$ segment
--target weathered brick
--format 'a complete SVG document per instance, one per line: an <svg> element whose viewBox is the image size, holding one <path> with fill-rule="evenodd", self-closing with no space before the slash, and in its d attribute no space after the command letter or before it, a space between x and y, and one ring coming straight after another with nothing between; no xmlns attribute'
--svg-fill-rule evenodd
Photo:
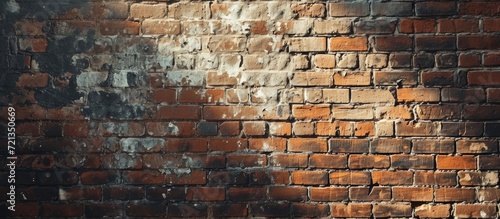
<svg viewBox="0 0 500 219"><path fill-rule="evenodd" d="M332 204L331 207L331 216L335 217L348 218L352 218L356 217L361 218L370 217L371 215L371 204L355 203L351 203L353 204Z"/></svg>
<svg viewBox="0 0 500 219"><path fill-rule="evenodd" d="M479 20L475 19L439 19L438 22L438 32L443 33L456 33L465 32L470 33L479 32Z"/></svg>
<svg viewBox="0 0 500 219"><path fill-rule="evenodd" d="M373 216L378 217L410 217L412 214L412 209L410 204L375 204L376 205L373 205L372 213L373 211Z"/></svg>
<svg viewBox="0 0 500 219"><path fill-rule="evenodd" d="M305 201L307 198L307 189L302 187L270 187L269 190L269 198L272 200L278 200L297 201Z"/></svg>
<svg viewBox="0 0 500 219"><path fill-rule="evenodd" d="M337 19L333 20L315 20L314 23L313 32L316 34L346 34L351 33L351 26L352 20L350 19Z"/></svg>
<svg viewBox="0 0 500 219"><path fill-rule="evenodd" d="M370 14L370 7L368 2L364 1L354 1L352 2L339 2L329 3L329 16L337 17L354 16L366 16Z"/></svg>
<svg viewBox="0 0 500 219"><path fill-rule="evenodd" d="M293 171L292 174L292 182L293 184L304 185L327 185L328 183L328 173L324 171ZM311 200L315 200L313 198L312 191L311 192ZM345 196L347 196L347 192L345 189Z"/></svg>
<svg viewBox="0 0 500 219"><path fill-rule="evenodd" d="M358 21L354 23L354 33L357 34L390 34L394 32L396 28L396 20L392 19L383 18L380 18L376 19L361 19Z"/></svg>
<svg viewBox="0 0 500 219"><path fill-rule="evenodd" d="M370 184L371 180L371 177L369 172L361 172L355 171L357 172L331 172L329 177L330 181L330 184L337 185L366 185Z"/></svg>
<svg viewBox="0 0 500 219"><path fill-rule="evenodd" d="M432 188L422 188L400 187L394 187L393 190L393 199L396 201L432 201L434 197L434 189Z"/></svg>
<svg viewBox="0 0 500 219"><path fill-rule="evenodd" d="M326 51L326 47L327 43L325 37L309 37L305 38L292 38L289 43L290 45L290 52L321 52Z"/></svg>
<svg viewBox="0 0 500 219"><path fill-rule="evenodd" d="M436 205L428 204L421 204L423 205L416 206L415 209L415 214L420 217L425 218L445 218L450 217L450 213L451 207L449 204L440 204Z"/></svg>
<svg viewBox="0 0 500 219"><path fill-rule="evenodd" d="M311 154L309 160L309 166L317 168L318 168L339 169L348 167L347 166L347 156L343 155L339 155L321 154Z"/></svg>
<svg viewBox="0 0 500 219"><path fill-rule="evenodd" d="M475 190L470 188L436 188L435 191L435 201L438 202L463 202L461 201L469 202L473 202L475 199Z"/></svg>
<svg viewBox="0 0 500 219"><path fill-rule="evenodd" d="M311 188L310 191L310 197L311 201L325 201L329 202L336 201L343 201L348 199L348 193L347 188L337 187L329 187L327 188Z"/></svg>
<svg viewBox="0 0 500 219"><path fill-rule="evenodd" d="M162 18L166 15L167 11L167 5L162 3L154 4L135 3L137 4L132 4L130 7L130 16L133 18L145 19L148 18Z"/></svg>
<svg viewBox="0 0 500 219"><path fill-rule="evenodd" d="M329 209L329 205L325 204L313 204L299 203L295 203L297 204L292 204L292 214L293 216L302 217L325 217L329 215L330 213Z"/></svg>
<svg viewBox="0 0 500 219"><path fill-rule="evenodd" d="M457 174L452 172L415 172L414 179L415 186L416 185L429 185L448 186L453 186L457 185Z"/></svg>
<svg viewBox="0 0 500 219"><path fill-rule="evenodd" d="M372 183L380 185L412 185L413 173L409 171L394 171L396 172L388 171L375 171L373 172L372 173Z"/></svg>
<svg viewBox="0 0 500 219"><path fill-rule="evenodd" d="M292 114L296 119L303 120L326 120L330 118L330 105L323 104L321 105L297 105L293 106L292 110Z"/></svg>
<svg viewBox="0 0 500 219"><path fill-rule="evenodd" d="M316 138L290 138L288 142L288 149L289 151L302 152L306 151L315 152L327 152L328 148L327 142L326 139Z"/></svg>
<svg viewBox="0 0 500 219"><path fill-rule="evenodd" d="M351 200L358 201L387 201L391 199L391 188L387 187L381 187L375 186L371 188L363 187L351 187L349 190L349 196Z"/></svg>
<svg viewBox="0 0 500 219"><path fill-rule="evenodd" d="M434 169L434 156L426 155L393 155L391 158L391 167L397 169Z"/></svg>
<svg viewBox="0 0 500 219"><path fill-rule="evenodd" d="M379 155L350 155L349 164L349 168L352 169L357 169L376 168L388 168L390 165L389 156Z"/></svg>
<svg viewBox="0 0 500 219"><path fill-rule="evenodd" d="M420 2L415 4L415 11L417 16L432 16L449 15L453 15L457 13L457 4L454 2L443 2L433 1L429 1L427 2Z"/></svg>
<svg viewBox="0 0 500 219"><path fill-rule="evenodd" d="M413 6L414 5L409 2L394 2L375 1L372 5L371 15L376 16L409 16L413 14Z"/></svg>
<svg viewBox="0 0 500 219"><path fill-rule="evenodd" d="M389 90L380 90L370 89L354 90L355 89L351 90L351 103L387 103L392 104L396 101L394 97Z"/></svg>

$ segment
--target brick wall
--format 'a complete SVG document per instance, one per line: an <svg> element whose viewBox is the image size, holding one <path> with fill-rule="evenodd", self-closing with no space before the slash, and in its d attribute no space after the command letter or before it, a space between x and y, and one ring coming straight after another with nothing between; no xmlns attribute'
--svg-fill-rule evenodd
<svg viewBox="0 0 500 219"><path fill-rule="evenodd" d="M188 217L212 218L231 217L301 217L494 218L499 217L500 57L500 1L379 1L375 0L337 1L95 1L49 1L7 0L0 3L1 118L6 122L8 105L16 109L16 212L7 210L9 168L7 147L1 147L0 186L1 214L22 217L93 217L140 218L148 216L161 218ZM7 142L7 123L2 123L2 142Z"/></svg>

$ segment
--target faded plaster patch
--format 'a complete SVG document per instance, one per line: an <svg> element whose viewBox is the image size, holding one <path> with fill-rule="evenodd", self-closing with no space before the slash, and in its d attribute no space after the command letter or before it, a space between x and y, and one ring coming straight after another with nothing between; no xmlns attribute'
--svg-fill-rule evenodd
<svg viewBox="0 0 500 219"><path fill-rule="evenodd" d="M14 13L18 13L20 11L20 7L18 3L14 0L9 0L6 4L6 8L8 12Z"/></svg>

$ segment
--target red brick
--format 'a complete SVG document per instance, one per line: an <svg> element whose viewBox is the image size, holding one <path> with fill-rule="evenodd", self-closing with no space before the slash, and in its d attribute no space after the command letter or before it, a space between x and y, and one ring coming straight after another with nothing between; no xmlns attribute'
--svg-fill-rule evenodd
<svg viewBox="0 0 500 219"><path fill-rule="evenodd" d="M374 218L375 217L388 217L392 218L405 217L411 217L412 215L412 209L410 204L374 204L372 210Z"/></svg>
<svg viewBox="0 0 500 219"><path fill-rule="evenodd" d="M500 32L500 19L496 18L485 18L483 21L483 28L485 32Z"/></svg>
<svg viewBox="0 0 500 219"><path fill-rule="evenodd" d="M250 210L252 217L277 218L275 217L288 218L290 217L290 204L288 203L258 203L256 204L250 204Z"/></svg>
<svg viewBox="0 0 500 219"><path fill-rule="evenodd" d="M140 187L122 186L111 186L103 189L103 194L102 196L104 200L140 200L144 198L144 189Z"/></svg>
<svg viewBox="0 0 500 219"><path fill-rule="evenodd" d="M185 106L179 105L177 106L160 106L158 110L155 115L156 120L157 119L178 120L195 120L200 118L200 112L201 110L199 106Z"/></svg>
<svg viewBox="0 0 500 219"><path fill-rule="evenodd" d="M472 33L479 32L479 20L477 19L439 19L438 22L438 32L443 33L463 33L461 32Z"/></svg>
<svg viewBox="0 0 500 219"><path fill-rule="evenodd" d="M417 16L429 16L448 15L455 15L457 11L457 7L455 2L445 2L431 1L427 1L425 2L419 2L415 4L415 12Z"/></svg>
<svg viewBox="0 0 500 219"><path fill-rule="evenodd" d="M230 167L238 168L238 167L242 168L259 167L263 167L267 166L267 159L265 155L257 154L233 154L231 155L227 155L227 166Z"/></svg>
<svg viewBox="0 0 500 219"><path fill-rule="evenodd" d="M450 156L438 155L437 158L437 169L443 170L447 170L476 169L476 158L473 156L468 155L460 156Z"/></svg>
<svg viewBox="0 0 500 219"><path fill-rule="evenodd" d="M454 213L455 217L462 218L493 218L498 217L497 205L493 204L457 204L455 207L455 211Z"/></svg>
<svg viewBox="0 0 500 219"><path fill-rule="evenodd" d="M248 148L248 143L246 139L234 138L222 138L220 139L209 139L208 144L208 149L211 151L229 151L227 152L234 151L242 151Z"/></svg>
<svg viewBox="0 0 500 219"><path fill-rule="evenodd" d="M397 169L434 169L434 156L428 155L394 155L390 158L392 163L391 167Z"/></svg>
<svg viewBox="0 0 500 219"><path fill-rule="evenodd" d="M333 138L331 139L330 139L329 143L331 147L331 151L334 153L365 153L369 151L369 141L366 139L339 139Z"/></svg>
<svg viewBox="0 0 500 219"><path fill-rule="evenodd" d="M301 202L306 200L307 198L307 188L301 187L270 187L269 190L269 198L272 200L281 200L290 201Z"/></svg>
<svg viewBox="0 0 500 219"><path fill-rule="evenodd" d="M256 139L249 139L249 149L251 150L267 152L280 152L285 151L287 142L288 141L284 138L276 138L260 139L254 138Z"/></svg>
<svg viewBox="0 0 500 219"><path fill-rule="evenodd" d="M401 19L399 28L400 32L405 33L432 33L436 31L436 21L433 19Z"/></svg>
<svg viewBox="0 0 500 219"><path fill-rule="evenodd" d="M487 96L488 102L491 102L496 103L500 102L500 89L496 88L489 88L485 91L487 91Z"/></svg>
<svg viewBox="0 0 500 219"><path fill-rule="evenodd" d="M258 122L244 122L243 125L243 132L247 137L252 136L263 136L267 133L266 128L267 130L267 126L265 122L260 122L260 121Z"/></svg>
<svg viewBox="0 0 500 219"><path fill-rule="evenodd" d="M474 53L461 53L459 56L459 66L462 67L477 67L481 65L481 58L480 54Z"/></svg>
<svg viewBox="0 0 500 219"><path fill-rule="evenodd" d="M317 122L316 125L316 133L314 134L321 136L351 136L352 134L353 129L351 124L349 123L351 122L343 121L336 121L334 122Z"/></svg>
<svg viewBox="0 0 500 219"><path fill-rule="evenodd" d="M404 187L393 187L393 199L396 201L427 201L425 202L433 201L434 195L434 189L432 188L424 188Z"/></svg>
<svg viewBox="0 0 500 219"><path fill-rule="evenodd" d="M495 139L495 141L487 140L460 140L456 141L456 149L457 153L466 154L482 154L487 153L485 154L496 153L498 150L498 143Z"/></svg>
<svg viewBox="0 0 500 219"><path fill-rule="evenodd" d="M373 184L384 185L411 185L413 180L413 173L408 171L373 171L372 174L372 182Z"/></svg>
<svg viewBox="0 0 500 219"><path fill-rule="evenodd" d="M79 203L44 203L46 204L42 204L42 207L41 212L42 212L41 216L46 217L78 217L83 216L84 209L84 205Z"/></svg>
<svg viewBox="0 0 500 219"><path fill-rule="evenodd" d="M221 136L238 136L240 133L240 124L239 122L235 122L227 121L229 122L224 122L219 125L219 132Z"/></svg>
<svg viewBox="0 0 500 219"><path fill-rule="evenodd" d="M146 130L148 134L148 135L155 136L177 136L184 137L193 136L195 133L195 124L191 122L171 122L167 123L163 122L151 122L146 124Z"/></svg>
<svg viewBox="0 0 500 219"><path fill-rule="evenodd" d="M362 71L358 72L348 72L344 74L340 74L339 72L333 75L333 84L339 86L365 86L370 85L371 75L371 71Z"/></svg>
<svg viewBox="0 0 500 219"><path fill-rule="evenodd" d="M446 36L418 36L417 35L415 43L416 41L415 48L418 50L434 51L438 50L440 51L447 50L455 50L456 41L456 37Z"/></svg>
<svg viewBox="0 0 500 219"><path fill-rule="evenodd" d="M41 35L45 35L43 29L45 22L40 22L29 20L20 20L15 22L14 27L14 28L16 35L29 35L34 36Z"/></svg>
<svg viewBox="0 0 500 219"><path fill-rule="evenodd" d="M499 157L495 155L482 155L480 156L479 157L479 169L482 170L495 170L500 169L500 157Z"/></svg>
<svg viewBox="0 0 500 219"><path fill-rule="evenodd" d="M172 152L203 152L207 151L207 139L198 138L192 139L184 139L168 138L166 142L165 151Z"/></svg>
<svg viewBox="0 0 500 219"><path fill-rule="evenodd" d="M498 36L494 36L472 35L467 35L465 36L458 36L458 50L489 50L500 49L500 37Z"/></svg>
<svg viewBox="0 0 500 219"><path fill-rule="evenodd" d="M413 45L413 40L411 37L401 36L391 36L389 37L376 37L375 40L375 49L378 51L402 51L411 50Z"/></svg>
<svg viewBox="0 0 500 219"><path fill-rule="evenodd" d="M391 188L389 187L379 187L375 186L370 188L366 187L351 187L349 191L350 195L350 199L354 201L369 201L367 202L376 201L387 201L391 200Z"/></svg>
<svg viewBox="0 0 500 219"><path fill-rule="evenodd" d="M63 126L63 132L64 136L73 137L84 137L88 136L89 131L87 123L65 123Z"/></svg>
<svg viewBox="0 0 500 219"><path fill-rule="evenodd" d="M355 17L360 16L366 16L370 14L370 6L368 2L360 1L357 1L353 2L335 2L329 3L330 7L329 8L329 15L335 17L340 17L351 16Z"/></svg>
<svg viewBox="0 0 500 219"><path fill-rule="evenodd" d="M16 211L11 212L11 214L6 214L8 215L20 217L35 218L38 216L39 216L40 209L40 205L37 203L16 203L15 208ZM6 209L8 208L6 207L5 207Z"/></svg>
<svg viewBox="0 0 500 219"><path fill-rule="evenodd" d="M370 151L373 153L391 154L392 153L409 153L410 151L410 147L411 143L410 140L405 139L385 138L377 138L379 139L374 139L371 143L371 147Z"/></svg>
<svg viewBox="0 0 500 219"><path fill-rule="evenodd" d="M294 152L327 152L328 150L327 140L326 139L316 138L293 138L288 140L288 150Z"/></svg>
<svg viewBox="0 0 500 219"><path fill-rule="evenodd" d="M368 41L366 37L332 37L334 38L330 38L329 47L329 51L364 51L368 50Z"/></svg>
<svg viewBox="0 0 500 219"><path fill-rule="evenodd" d="M467 80L469 85L500 85L500 72L496 71L469 71L467 74Z"/></svg>
<svg viewBox="0 0 500 219"><path fill-rule="evenodd" d="M330 184L337 185L369 185L371 181L371 177L369 172L357 172L351 171L353 172L331 172L329 176L330 182Z"/></svg>
<svg viewBox="0 0 500 219"><path fill-rule="evenodd" d="M30 52L38 53L42 53L45 52L48 45L48 43L46 39L34 38L35 39L29 38L27 39L20 39L19 41L20 49L23 50Z"/></svg>
<svg viewBox="0 0 500 219"><path fill-rule="evenodd" d="M270 165L272 166L286 168L303 167L307 167L308 163L308 155L306 154L272 154L270 157Z"/></svg>
<svg viewBox="0 0 500 219"><path fill-rule="evenodd" d="M138 35L139 33L140 22L127 21L102 21L104 22L100 22L100 33L103 35Z"/></svg>
<svg viewBox="0 0 500 219"><path fill-rule="evenodd" d="M332 204L331 207L331 216L335 217L346 218L367 218L371 216L371 204L357 203L352 203L348 204Z"/></svg>
<svg viewBox="0 0 500 219"><path fill-rule="evenodd" d="M352 169L358 169L377 168L388 168L390 165L389 156L377 155L350 155L349 163L349 167Z"/></svg>
<svg viewBox="0 0 500 219"><path fill-rule="evenodd" d="M470 172L460 171L458 174L459 178L459 182L461 186L493 186L497 185L499 180L498 173L494 172Z"/></svg>
<svg viewBox="0 0 500 219"><path fill-rule="evenodd" d="M248 187L242 188L232 187L227 190L228 195L228 199L231 201L261 201L266 199L267 197L267 189L265 188L246 188Z"/></svg>
<svg viewBox="0 0 500 219"><path fill-rule="evenodd" d="M318 188L314 187L310 189L310 197L311 201L331 202L334 201L344 201L348 199L348 193L347 188L336 187Z"/></svg>
<svg viewBox="0 0 500 219"><path fill-rule="evenodd" d="M262 106L205 106L203 110L203 117L208 120L254 120L258 119L263 120L284 120L288 118L290 113L288 107L289 106L279 105L276 107L271 108Z"/></svg>
<svg viewBox="0 0 500 219"><path fill-rule="evenodd" d="M21 74L17 82L17 86L21 87L36 88L41 87L45 87L48 85L49 75L50 74L42 73L37 73L33 74Z"/></svg>
<svg viewBox="0 0 500 219"><path fill-rule="evenodd" d="M224 94L224 90L220 89L205 89L191 88L187 88L181 90L178 95L178 102L181 103L214 103L221 102L223 99Z"/></svg>
<svg viewBox="0 0 500 219"><path fill-rule="evenodd" d="M417 84L418 76L417 72L400 72L396 71L384 72L375 71L374 74L374 83L377 85L395 85L399 84L406 85L415 85Z"/></svg>
<svg viewBox="0 0 500 219"><path fill-rule="evenodd" d="M325 204L319 204L299 203L293 203L292 206L292 215L296 217L305 217L314 218L327 217L329 214L329 205Z"/></svg>
<svg viewBox="0 0 500 219"><path fill-rule="evenodd" d="M492 15L492 16L497 14L500 13L500 3L496 2L479 1L477 2L464 2L459 5L459 14L464 15Z"/></svg>
<svg viewBox="0 0 500 219"><path fill-rule="evenodd" d="M165 180L165 175L164 175L157 171L129 171L125 173L124 174L124 180L130 184L150 184L159 185L164 184Z"/></svg>
<svg viewBox="0 0 500 219"><path fill-rule="evenodd" d="M345 155L340 155L320 154L311 154L309 159L310 167L321 168L333 169L337 169L346 168L347 166L347 156Z"/></svg>
<svg viewBox="0 0 500 219"><path fill-rule="evenodd" d="M450 213L451 207L449 204L435 204L437 205L429 204L421 204L423 205L416 206L415 209L415 215L421 218L448 218L450 217Z"/></svg>
<svg viewBox="0 0 500 219"><path fill-rule="evenodd" d="M225 199L225 190L224 188L214 187L191 187L187 189L186 195L186 199L192 201L224 201Z"/></svg>
<svg viewBox="0 0 500 219"><path fill-rule="evenodd" d="M292 114L296 119L303 120L326 120L330 118L330 105L323 104L321 105L294 105L292 110Z"/></svg>
<svg viewBox="0 0 500 219"><path fill-rule="evenodd" d="M438 86L449 85L453 85L453 80L454 72L452 71L425 71L421 72L421 83L425 86Z"/></svg>
<svg viewBox="0 0 500 219"><path fill-rule="evenodd" d="M500 53L496 52L489 52L484 55L484 61L483 61L485 66L500 66Z"/></svg>
<svg viewBox="0 0 500 219"><path fill-rule="evenodd" d="M456 178L457 174L452 172L415 172L414 181L415 179L415 185L426 185L447 186L453 186L457 185L457 183Z"/></svg>
<svg viewBox="0 0 500 219"><path fill-rule="evenodd" d="M213 206L212 211L214 217L244 217L248 216L248 208L246 204L217 204Z"/></svg>
<svg viewBox="0 0 500 219"><path fill-rule="evenodd" d="M140 217L145 217L164 216L166 213L166 205L161 203L130 203L125 206L125 212L127 216Z"/></svg>
<svg viewBox="0 0 500 219"><path fill-rule="evenodd" d="M324 171L309 171L311 170L305 171L301 171L297 170L292 172L292 180L293 184L304 185L327 185L328 183L328 173Z"/></svg>
<svg viewBox="0 0 500 219"><path fill-rule="evenodd" d="M440 90L436 88L400 88L397 93L398 101L399 102L438 102L440 99Z"/></svg>
<svg viewBox="0 0 500 219"><path fill-rule="evenodd" d="M463 202L461 201L469 202L473 202L475 199L475 189L471 188L436 188L435 193L435 201L438 202Z"/></svg>
<svg viewBox="0 0 500 219"><path fill-rule="evenodd" d="M261 171L257 172L252 172L250 178L250 180L251 184L262 185L268 185L271 183L274 185L286 185L290 184L290 172L288 171L269 171L263 172L265 171Z"/></svg>

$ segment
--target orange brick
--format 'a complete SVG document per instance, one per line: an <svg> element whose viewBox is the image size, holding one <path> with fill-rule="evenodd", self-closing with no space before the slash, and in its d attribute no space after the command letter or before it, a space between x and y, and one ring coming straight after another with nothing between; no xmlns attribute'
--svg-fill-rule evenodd
<svg viewBox="0 0 500 219"><path fill-rule="evenodd" d="M289 151L298 152L327 152L328 150L327 140L326 139L316 138L293 138L288 140L288 149Z"/></svg>
<svg viewBox="0 0 500 219"><path fill-rule="evenodd" d="M460 156L450 156L438 155L437 158L437 169L450 170L472 169L476 169L476 158L473 156L468 155Z"/></svg>
<svg viewBox="0 0 500 219"><path fill-rule="evenodd" d="M332 37L334 38L330 38L330 42L329 51L364 51L368 50L368 41L366 37Z"/></svg>
<svg viewBox="0 0 500 219"><path fill-rule="evenodd" d="M294 105L292 110L292 114L296 119L303 120L326 120L330 118L330 105L322 104L320 105Z"/></svg>
<svg viewBox="0 0 500 219"><path fill-rule="evenodd" d="M347 188L334 187L324 188L314 188L314 187L310 189L310 197L311 201L343 201L348 199L348 193Z"/></svg>
<svg viewBox="0 0 500 219"><path fill-rule="evenodd" d="M398 102L438 102L440 99L440 90L437 88L402 88L398 89L397 94Z"/></svg>
<svg viewBox="0 0 500 219"><path fill-rule="evenodd" d="M308 185L327 185L328 183L328 173L325 171L314 171L308 170L306 171L293 171L292 174L292 180L293 184ZM347 195L347 190L346 192L346 197Z"/></svg>

